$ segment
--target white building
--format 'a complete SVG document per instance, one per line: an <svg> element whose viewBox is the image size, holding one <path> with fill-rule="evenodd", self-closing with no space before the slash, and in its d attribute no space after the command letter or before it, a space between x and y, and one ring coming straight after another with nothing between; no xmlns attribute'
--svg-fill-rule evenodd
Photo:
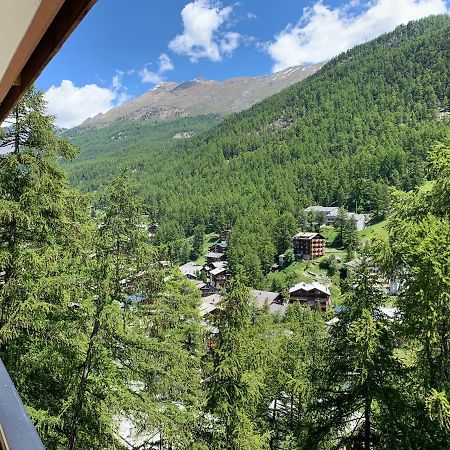
<svg viewBox="0 0 450 450"><path fill-rule="evenodd" d="M305 212L310 212L323 213L325 216L325 225L329 226L333 226L338 216L339 207L325 207L318 205L314 205L316 206L311 206L305 209ZM347 212L348 216L356 221L357 229L359 231L365 229L365 223L366 219L364 214L358 214L351 212Z"/></svg>

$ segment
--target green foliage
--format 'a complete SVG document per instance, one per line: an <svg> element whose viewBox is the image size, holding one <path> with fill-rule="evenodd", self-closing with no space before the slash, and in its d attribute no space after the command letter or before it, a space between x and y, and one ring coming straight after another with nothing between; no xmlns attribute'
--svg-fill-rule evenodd
<svg viewBox="0 0 450 450"><path fill-rule="evenodd" d="M354 206L356 200L360 210L371 211L383 217L389 202L388 185L407 190L423 183L426 176L426 151L443 136L447 125L437 119L438 109L449 98L450 64L447 51L450 33L449 16L436 16L401 26L393 32L349 51L332 60L316 74L243 112L229 116L210 130L184 141L155 146L149 142L160 127L176 127L174 122L156 125L123 123L112 128L72 130L67 134L82 150L84 160L68 166L75 184L87 190L97 189L114 172L126 165L132 169L151 216L160 223L171 220L179 221L186 235L192 235L196 225L203 221L208 231L229 228L245 216L265 220L268 212L275 218L288 212L300 219L300 210L312 204ZM281 249L276 232L272 234L273 243ZM126 134L122 139L110 140L119 132ZM276 126L280 119L287 125L281 128ZM275 224L270 218L270 229Z"/></svg>
<svg viewBox="0 0 450 450"><path fill-rule="evenodd" d="M0 167L0 270L3 278L0 287L0 348L1 356L47 448L56 449L121 448L115 433L119 421L127 419L146 430L155 430L169 442L190 442L199 421L201 400L199 372L202 341L198 313L198 294L184 281L164 282L171 277L155 270L158 255L142 226L143 207L126 175L122 174L108 187L100 200L102 222L90 217L89 200L68 186L66 176L56 164L56 158L73 152L74 148L54 135L52 118L44 115L43 94L31 90L13 111L14 126L2 133L1 145L13 146L12 152L2 156ZM152 308L131 302L130 294L140 295Z"/></svg>
<svg viewBox="0 0 450 450"><path fill-rule="evenodd" d="M191 256L192 259L195 260L200 256L201 256L203 249L203 245L205 234L205 227L203 224L199 224L194 228L193 245Z"/></svg>
<svg viewBox="0 0 450 450"><path fill-rule="evenodd" d="M220 420L221 430L215 434L212 448L235 450L261 450L267 447L269 433L262 431L258 425L260 418L258 411L260 403L263 398L266 366L271 352L261 339L260 328L264 323L257 324L252 319L252 308L250 304L250 297L248 289L237 280L232 287L230 292L225 298L216 324L219 330L213 357L213 375L209 390L208 409Z"/></svg>
<svg viewBox="0 0 450 450"><path fill-rule="evenodd" d="M337 272L338 270L338 264L335 255L331 255L324 259L320 262L320 267L327 270L327 272L330 277L334 276Z"/></svg>
<svg viewBox="0 0 450 450"><path fill-rule="evenodd" d="M380 309L383 304L383 295L377 284L377 275L372 272L367 260L363 260L361 265L357 268L351 281L351 289L342 305L342 311L338 316L339 321L332 325L330 332L331 339L326 371L326 384L335 386L324 399L324 404L329 407L323 415L325 424L319 425L320 432L331 430L331 437L343 435L340 445L346 443L362 448L369 448L379 443L380 439L389 442L388 430L378 428L380 421L377 415L382 414L390 415L394 411L401 397L395 376L400 374L401 368L394 355L394 338L389 322Z"/></svg>
<svg viewBox="0 0 450 450"><path fill-rule="evenodd" d="M291 212L288 211L281 214L276 223L275 228L277 253L281 254L285 252L292 247L292 238L298 229L298 223L294 216Z"/></svg>

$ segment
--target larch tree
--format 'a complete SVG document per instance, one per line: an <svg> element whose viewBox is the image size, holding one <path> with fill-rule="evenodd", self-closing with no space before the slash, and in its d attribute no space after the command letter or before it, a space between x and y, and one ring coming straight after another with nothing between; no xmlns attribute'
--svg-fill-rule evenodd
<svg viewBox="0 0 450 450"><path fill-rule="evenodd" d="M233 285L223 301L220 314L216 324L219 330L213 354L213 365L212 372L209 377L209 389L208 410L218 421L212 444L212 448L234 450L261 450L267 447L271 435L268 431L258 426L260 417L259 408L263 396L268 346L261 340L261 336L252 320L252 307L249 291L238 279L234 281Z"/></svg>

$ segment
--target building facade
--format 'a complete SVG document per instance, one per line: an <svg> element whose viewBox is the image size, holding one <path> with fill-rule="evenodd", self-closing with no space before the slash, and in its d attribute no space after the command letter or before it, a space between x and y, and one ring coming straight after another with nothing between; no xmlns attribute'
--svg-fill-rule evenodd
<svg viewBox="0 0 450 450"><path fill-rule="evenodd" d="M331 298L329 289L325 286L317 282L307 283L301 282L289 289L289 303L299 302L301 305L319 309L324 312L331 306Z"/></svg>
<svg viewBox="0 0 450 450"><path fill-rule="evenodd" d="M320 257L324 255L325 247L325 243L326 239L320 233L316 233L300 232L293 237L293 245L294 253L297 259L304 259L308 260L313 259Z"/></svg>

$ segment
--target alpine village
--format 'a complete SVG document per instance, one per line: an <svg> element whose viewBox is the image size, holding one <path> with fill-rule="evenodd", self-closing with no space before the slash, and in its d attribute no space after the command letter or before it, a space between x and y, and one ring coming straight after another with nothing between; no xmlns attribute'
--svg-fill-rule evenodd
<svg viewBox="0 0 450 450"><path fill-rule="evenodd" d="M144 95L69 129L58 129L47 112L43 93L32 86L14 107L0 132L0 147L13 149L0 156L0 355L45 449L196 450L265 450L450 449L450 16L438 15L414 21L315 66L282 70L278 86L273 75L233 83L235 97L240 83L256 83L264 98L233 110L204 104L200 112L181 103L207 89L228 92L227 83L198 79L183 83L161 83ZM180 103L166 109L154 99L164 97Z"/></svg>

